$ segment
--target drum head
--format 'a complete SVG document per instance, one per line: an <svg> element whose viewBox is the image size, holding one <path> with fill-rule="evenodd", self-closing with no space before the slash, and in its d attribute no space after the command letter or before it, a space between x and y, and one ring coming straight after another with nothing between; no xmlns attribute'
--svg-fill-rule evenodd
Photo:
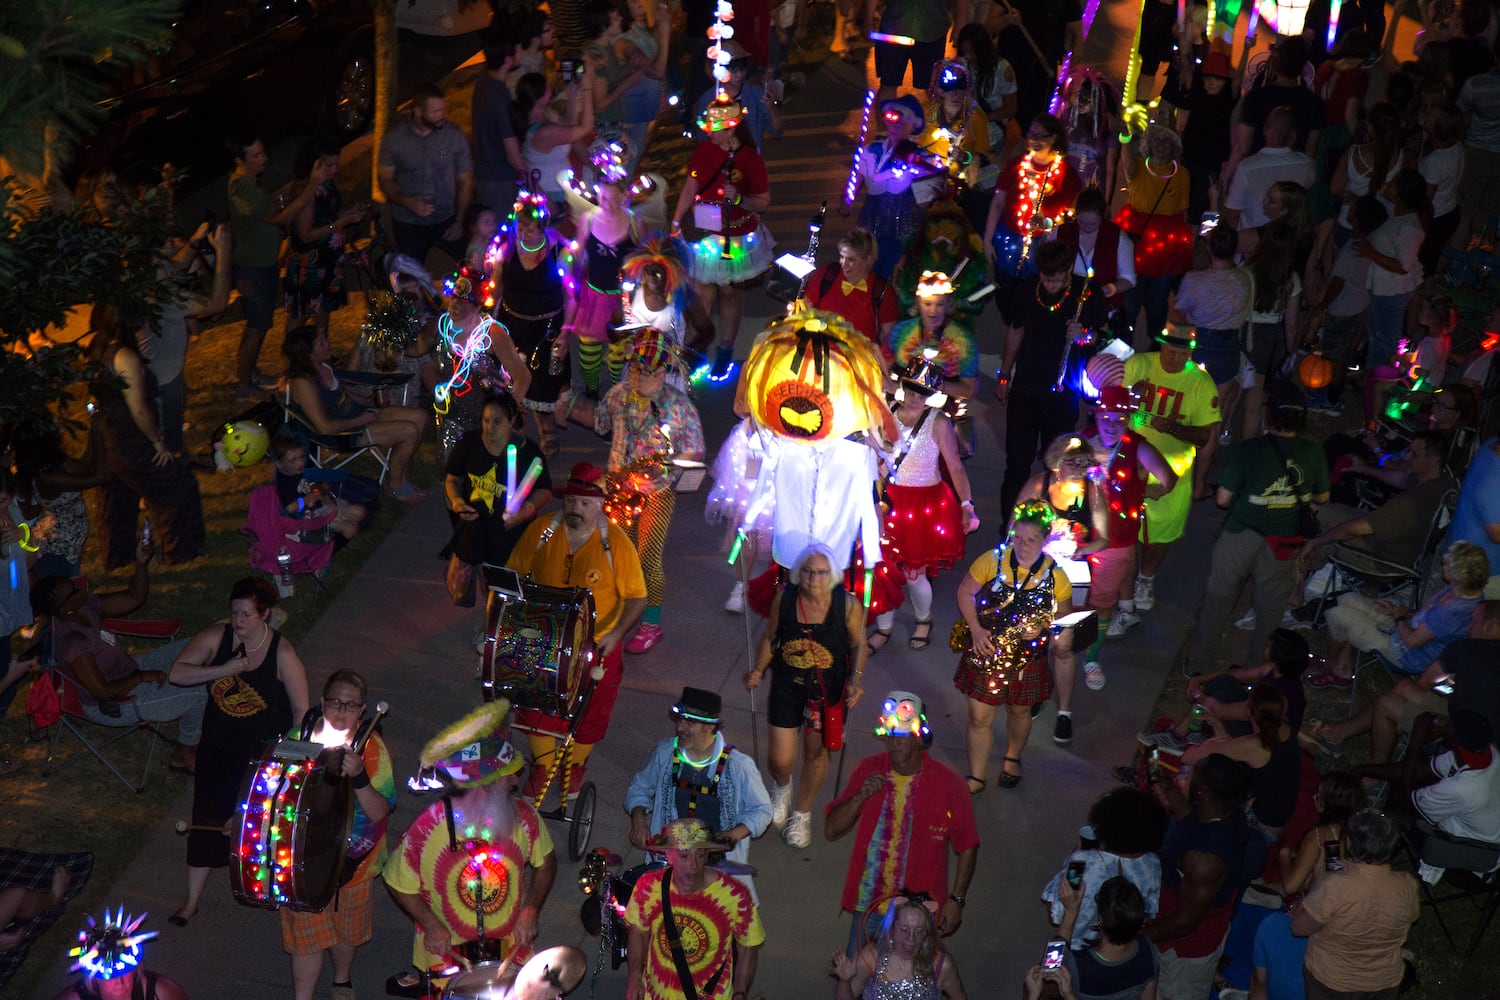
<svg viewBox="0 0 1500 1000"><path fill-rule="evenodd" d="M520 970L520 966L513 963L497 962L484 962L476 965L471 969L451 977L442 995L443 1000L505 1000Z"/></svg>
<svg viewBox="0 0 1500 1000"><path fill-rule="evenodd" d="M339 752L335 747L322 751L317 760L318 769L299 802L298 840L293 849L298 851L297 879L301 888L299 901L289 904L294 909L319 911L327 907L339 887L346 858L347 840L352 822L352 793L348 782L336 769L339 762Z"/></svg>

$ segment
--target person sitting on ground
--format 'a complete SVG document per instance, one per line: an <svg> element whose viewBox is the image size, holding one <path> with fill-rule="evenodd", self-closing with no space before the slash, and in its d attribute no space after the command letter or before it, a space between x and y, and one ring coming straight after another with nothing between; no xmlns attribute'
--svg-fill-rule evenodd
<svg viewBox="0 0 1500 1000"><path fill-rule="evenodd" d="M143 542L138 549L134 575L128 589L92 595L65 576L50 576L37 581L30 591L34 612L52 619L55 663L65 676L78 687L84 714L100 726L125 727L146 723L178 722L178 736L168 767L190 774L195 768L196 752L201 735L206 693L202 686L182 687L168 683L170 666L187 643L187 639L165 644L135 657L128 653L114 633L104 626L103 618L126 616L144 605L149 595L149 564L155 553L152 545Z"/></svg>
<svg viewBox="0 0 1500 1000"><path fill-rule="evenodd" d="M1145 902L1139 889L1125 877L1116 876L1106 880L1094 895L1101 937L1089 947L1068 949L1062 960L1073 1000L1117 1000L1154 996L1160 960L1156 947L1141 931L1148 918ZM1066 882L1059 888L1065 914L1058 936L1068 938L1078 918L1082 898L1088 891L1086 885L1075 888ZM1030 988L1036 968L1028 976L1028 998L1033 995Z"/></svg>
<svg viewBox="0 0 1500 1000"><path fill-rule="evenodd" d="M303 476L308 464L307 443L291 429L284 428L272 438L270 449L274 462L277 499L284 514L291 517L317 519L334 516L326 527L346 543L357 535L366 516L364 506L344 501L327 493L318 482L311 482ZM304 538L303 541L323 541L323 532L320 528L316 538Z"/></svg>
<svg viewBox="0 0 1500 1000"><path fill-rule="evenodd" d="M1291 918L1292 933L1309 938L1304 963L1305 996L1315 999L1352 996L1395 999L1404 974L1402 947L1420 908L1417 883L1409 873L1391 871L1390 863L1401 841L1396 821L1372 807L1351 814L1342 835L1343 870L1321 878Z"/></svg>
<svg viewBox="0 0 1500 1000"><path fill-rule="evenodd" d="M1041 897L1049 907L1049 918L1060 925L1066 921L1066 901L1062 890L1069 884L1068 869L1083 864L1080 885L1084 890L1074 913L1071 934L1061 933L1076 951L1099 941L1099 914L1096 908L1095 888L1115 876L1122 876L1135 886L1143 899L1144 918L1155 916L1159 903L1161 883L1161 864L1156 852L1161 849L1169 817L1160 803L1149 793L1134 787L1119 787L1106 793L1090 807L1087 827L1080 831L1080 847L1069 855L1063 869L1056 873L1045 887Z"/></svg>
<svg viewBox="0 0 1500 1000"><path fill-rule="evenodd" d="M1399 672L1414 676L1420 674L1450 642L1464 635L1473 608L1480 602L1491 570L1488 557L1481 548L1466 542L1452 542L1442 557L1442 578L1446 586L1434 593L1417 611L1386 600L1370 598L1354 591L1343 595L1326 616L1328 635L1327 670L1320 685L1347 687L1353 683L1353 663L1356 652L1375 652ZM1337 742L1347 735L1324 732L1324 737Z"/></svg>
<svg viewBox="0 0 1500 1000"><path fill-rule="evenodd" d="M327 334L312 326L301 326L285 334L283 351L287 359L287 396L299 414L318 435L352 436L360 446L367 445L390 450L389 478L395 485L386 487L387 494L407 504L419 503L427 495L406 479L410 464L428 420L428 412L413 407L397 406L369 409L351 400L328 361L330 354Z"/></svg>
<svg viewBox="0 0 1500 1000"><path fill-rule="evenodd" d="M1300 788L1301 754L1296 730L1286 723L1287 701L1274 685L1263 681L1249 693L1247 709L1251 733L1241 736L1220 736L1184 751L1183 764L1194 765L1209 755L1217 754L1245 764L1248 769L1249 791L1247 818L1273 844L1295 811Z"/></svg>
<svg viewBox="0 0 1500 1000"><path fill-rule="evenodd" d="M1291 898L1313 886L1326 872L1335 870L1326 866L1331 862L1325 848L1332 843L1336 848L1343 835L1346 819L1365 804L1363 789L1347 770L1336 770L1324 775L1314 796L1314 804L1318 811L1316 824L1307 831L1294 850L1289 844L1279 848L1278 858L1281 881L1278 887L1285 898Z"/></svg>
<svg viewBox="0 0 1500 1000"><path fill-rule="evenodd" d="M834 1000L852 1000L869 996L915 996L936 1000L940 996L950 1000L965 1000L966 995L955 962L940 942L927 895L902 888L894 897L884 919L879 940L865 945L856 957L840 951L834 953L831 971L836 979Z"/></svg>
<svg viewBox="0 0 1500 1000"><path fill-rule="evenodd" d="M1239 737L1251 732L1248 703L1250 689L1262 681L1273 685L1287 702L1286 722L1295 731L1300 729L1306 705L1306 697L1300 677L1309 667L1310 649L1306 639L1295 631L1278 627L1268 638L1263 660L1260 664L1191 676L1185 696L1191 706L1199 706L1215 720L1220 735ZM1201 743L1204 738L1201 731L1193 732L1190 725L1195 711L1190 707L1165 731L1139 734L1138 741L1143 745L1180 755L1191 743Z"/></svg>

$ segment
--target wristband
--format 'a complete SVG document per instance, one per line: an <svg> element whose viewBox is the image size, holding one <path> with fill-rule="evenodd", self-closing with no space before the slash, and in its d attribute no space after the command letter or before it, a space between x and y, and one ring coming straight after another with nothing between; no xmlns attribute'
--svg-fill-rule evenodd
<svg viewBox="0 0 1500 1000"><path fill-rule="evenodd" d="M965 905L967 896L955 894L950 894L950 900L958 904L962 909Z"/></svg>
<svg viewBox="0 0 1500 1000"><path fill-rule="evenodd" d="M351 786L355 789L361 789L370 786L371 782L368 774L363 771L351 779Z"/></svg>
<svg viewBox="0 0 1500 1000"><path fill-rule="evenodd" d="M965 499L961 501L961 506L973 508L973 503L972 499Z"/></svg>
<svg viewBox="0 0 1500 1000"><path fill-rule="evenodd" d="M1004 386L1009 384L1010 380L1009 376L1002 370L996 370L996 378L999 385Z"/></svg>

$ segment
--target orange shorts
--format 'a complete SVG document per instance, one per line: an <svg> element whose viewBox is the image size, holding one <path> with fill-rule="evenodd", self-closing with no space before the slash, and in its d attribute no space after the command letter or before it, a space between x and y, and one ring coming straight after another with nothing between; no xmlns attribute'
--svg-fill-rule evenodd
<svg viewBox="0 0 1500 1000"><path fill-rule="evenodd" d="M289 955L315 955L339 943L357 947L373 938L373 879L365 879L342 887L327 908L320 912L301 912L284 908L280 911L283 949Z"/></svg>

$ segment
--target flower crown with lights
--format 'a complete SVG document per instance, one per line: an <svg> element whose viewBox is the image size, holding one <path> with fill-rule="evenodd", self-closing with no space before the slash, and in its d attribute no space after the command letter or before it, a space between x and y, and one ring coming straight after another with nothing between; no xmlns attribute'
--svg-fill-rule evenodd
<svg viewBox="0 0 1500 1000"><path fill-rule="evenodd" d="M924 270L918 280L916 292L919 298L928 298L942 296L950 296L953 292L953 285L951 279L945 272L939 271Z"/></svg>
<svg viewBox="0 0 1500 1000"><path fill-rule="evenodd" d="M493 309L496 303L495 297L496 283L492 273L487 273L483 270L468 263L462 263L456 271L446 276L443 280L442 287L444 295L467 301L487 311Z"/></svg>
<svg viewBox="0 0 1500 1000"><path fill-rule="evenodd" d="M921 737L924 742L931 742L932 735L921 698L909 692L893 690L883 701L874 731L875 736Z"/></svg>
<svg viewBox="0 0 1500 1000"><path fill-rule="evenodd" d="M541 187L540 171L533 171L526 184L520 187L513 205L509 220L513 224L523 218L546 225L550 220L550 210L545 193Z"/></svg>
<svg viewBox="0 0 1500 1000"><path fill-rule="evenodd" d="M158 935L156 931L140 932L140 927L145 918L145 912L137 916L125 915L122 904L112 916L106 907L104 920L98 923L92 915L87 916L87 925L78 932L78 945L69 951L69 957L76 960L69 971L81 971L90 979L110 980L133 971L140 964L144 943Z"/></svg>
<svg viewBox="0 0 1500 1000"><path fill-rule="evenodd" d="M628 136L622 135L611 139L598 138L590 146L585 157L586 167L582 175L575 173L571 167L563 172L562 181L568 191L591 204L598 205L598 188L606 183L619 185L631 199L648 197L656 190L657 184L646 174L638 174L632 181L627 165L636 158L635 144Z"/></svg>
<svg viewBox="0 0 1500 1000"><path fill-rule="evenodd" d="M1014 509L1010 531L1012 537L1016 528L1023 524L1030 524L1041 528L1044 532L1049 531L1052 524L1057 517L1057 513L1049 502L1040 499L1025 501L1017 505Z"/></svg>

